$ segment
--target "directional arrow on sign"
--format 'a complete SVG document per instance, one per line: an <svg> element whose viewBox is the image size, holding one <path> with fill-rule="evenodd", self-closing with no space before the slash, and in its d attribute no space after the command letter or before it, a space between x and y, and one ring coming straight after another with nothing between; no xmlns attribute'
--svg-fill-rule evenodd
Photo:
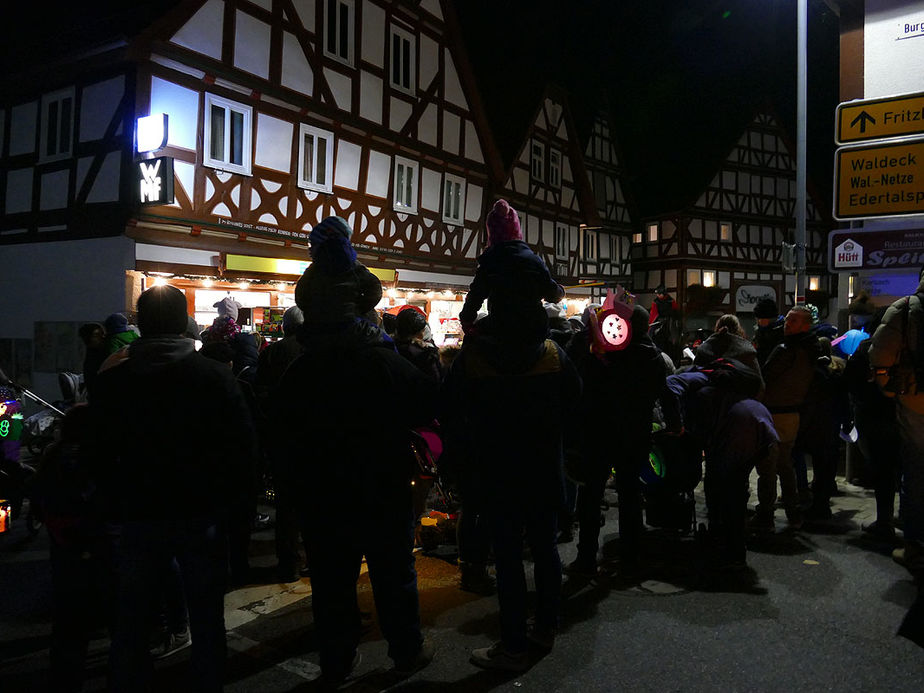
<svg viewBox="0 0 924 693"><path fill-rule="evenodd" d="M860 133L865 133L866 127L868 121L871 125L876 123L875 118L870 115L864 110L850 123L850 127L854 127L859 121L860 125Z"/></svg>

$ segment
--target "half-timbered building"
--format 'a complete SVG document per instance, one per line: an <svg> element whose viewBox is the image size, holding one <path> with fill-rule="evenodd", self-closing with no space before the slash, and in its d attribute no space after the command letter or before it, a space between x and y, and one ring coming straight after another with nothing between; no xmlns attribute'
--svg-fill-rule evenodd
<svg viewBox="0 0 924 693"><path fill-rule="evenodd" d="M619 151L614 126L606 109L600 109L593 117L584 150L584 162L594 201L594 208L589 216L588 227L583 230L581 236L582 250L580 264L580 276L587 280L596 277L603 285L618 282L627 283L631 280L630 251L632 236L635 231L629 199L624 184L625 171Z"/></svg>
<svg viewBox="0 0 924 693"><path fill-rule="evenodd" d="M679 211L647 218L635 234L631 253L633 289L651 303L656 286L664 286L677 300L683 310L686 329L711 328L716 316L722 313L750 314L759 297L771 295L781 307L794 304L794 276L783 269L785 243L794 243L796 192L795 158L777 119L768 111L760 111L744 130L704 190L692 203ZM806 263L809 276L807 299L827 314L830 289L824 263L828 224L809 187L807 199Z"/></svg>
<svg viewBox="0 0 924 693"><path fill-rule="evenodd" d="M483 241L481 231L491 175L500 171L449 2L441 0L185 0L163 4L164 11L122 40L79 45L55 62L34 63L21 73L5 75L0 114L0 272L6 286L17 286L18 301L5 300L0 338L40 340L39 332L73 336L75 324L132 308L138 293L158 276L184 289L200 324L209 324L215 299L231 291L246 307L283 307L292 301L291 286L308 260L307 235L313 225L330 214L348 219L360 257L395 292L403 288L449 292L444 296L421 294L416 300L455 299L454 291L467 286ZM570 181L569 165L559 160L559 177ZM451 318L452 306L442 306L442 314ZM568 221L571 234L578 216Z"/></svg>

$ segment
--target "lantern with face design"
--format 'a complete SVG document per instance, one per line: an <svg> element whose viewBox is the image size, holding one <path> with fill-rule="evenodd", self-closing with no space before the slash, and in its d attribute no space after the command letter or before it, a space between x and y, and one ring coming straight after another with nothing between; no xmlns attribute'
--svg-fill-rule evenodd
<svg viewBox="0 0 924 693"><path fill-rule="evenodd" d="M630 345L632 336L631 318L633 310L631 306L618 300L616 294L608 290L606 299L601 307L590 314L590 321L592 341L591 350L599 356L607 352L623 350Z"/></svg>

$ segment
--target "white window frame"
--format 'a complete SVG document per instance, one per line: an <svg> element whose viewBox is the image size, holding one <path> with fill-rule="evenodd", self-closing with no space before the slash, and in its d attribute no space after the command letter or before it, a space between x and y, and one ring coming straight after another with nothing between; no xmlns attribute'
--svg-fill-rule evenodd
<svg viewBox="0 0 924 693"><path fill-rule="evenodd" d="M248 176L252 174L252 152L253 122L252 107L206 92L204 109L203 166ZM214 105L224 109L225 126L222 159L212 157L212 109ZM240 164L230 162L231 129L228 116L233 112L239 113L243 116L242 133L242 155Z"/></svg>
<svg viewBox="0 0 924 693"><path fill-rule="evenodd" d="M333 133L301 122L299 132L299 139L297 184L300 188L330 193L332 192L333 169L333 149L334 137ZM307 176L305 170L305 140L310 137L313 141L312 154L312 176ZM318 145L319 138L323 138L326 143L324 147L325 165L325 175L323 180L318 180L318 156L321 149Z"/></svg>
<svg viewBox="0 0 924 693"><path fill-rule="evenodd" d="M400 27L393 25L391 27L389 48L390 52L389 79L392 87L412 95L416 93L416 37L408 31ZM397 68L402 78L399 82L395 80L395 72ZM395 51L395 42L397 38L401 48L401 52ZM404 46L407 45L407 64L403 60L405 55ZM403 80L405 66L407 70L407 84Z"/></svg>
<svg viewBox="0 0 924 693"><path fill-rule="evenodd" d="M418 162L407 159L403 157L395 156L393 190L393 208L397 211L405 213L416 214L418 210L419 166ZM412 172L410 187L407 183L407 170ZM408 195L410 199L405 199Z"/></svg>
<svg viewBox="0 0 924 693"><path fill-rule="evenodd" d="M456 225L462 225L464 217L466 190L466 179L448 173L444 173L442 192L442 218L444 222ZM456 204L452 204L451 197L453 190L457 191Z"/></svg>
<svg viewBox="0 0 924 693"><path fill-rule="evenodd" d="M75 126L75 109L76 105L75 88L71 87L43 95L41 103L41 128L39 162L49 162L65 159L71 157L74 150ZM48 130L52 124L49 122L50 114L53 105L57 105L53 149L52 153L47 152L50 142ZM60 105L70 99L70 106L66 124L62 119ZM67 148L61 149L61 142L66 132L68 143Z"/></svg>
<svg viewBox="0 0 924 693"><path fill-rule="evenodd" d="M531 176L535 181L542 182L545 180L544 174L545 162L545 144L531 139L530 148L530 158Z"/></svg>
<svg viewBox="0 0 924 693"><path fill-rule="evenodd" d="M582 232L583 237L582 240L584 256L585 261L596 262L598 254L597 251L598 232L594 229L583 229Z"/></svg>
<svg viewBox="0 0 924 693"><path fill-rule="evenodd" d="M569 253L569 230L567 226L560 225L556 225L555 230L555 259L567 260Z"/></svg>
<svg viewBox="0 0 924 693"><path fill-rule="evenodd" d="M355 52L354 41L355 9L354 0L324 0L324 28L323 49L325 55L348 65L353 65ZM347 9L347 44L345 48L346 55L343 54L344 46L337 45L334 50L330 50L329 43L331 38L330 17L332 6L336 10L333 19L335 25L336 43L340 43L339 39L342 29L342 7Z"/></svg>
<svg viewBox="0 0 924 693"><path fill-rule="evenodd" d="M561 168L562 156L559 150L549 147L549 185L555 188L561 188Z"/></svg>
<svg viewBox="0 0 924 693"><path fill-rule="evenodd" d="M730 222L719 222L719 238L720 242L730 242L732 234L732 226Z"/></svg>
<svg viewBox="0 0 924 693"><path fill-rule="evenodd" d="M660 232L660 224L657 222L652 222L647 225L647 242L656 242L659 240Z"/></svg>

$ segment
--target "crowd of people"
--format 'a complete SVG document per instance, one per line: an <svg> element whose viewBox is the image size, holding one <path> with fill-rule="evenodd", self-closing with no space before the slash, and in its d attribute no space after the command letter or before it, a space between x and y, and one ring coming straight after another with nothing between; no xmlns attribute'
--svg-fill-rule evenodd
<svg viewBox="0 0 924 693"><path fill-rule="evenodd" d="M273 478L278 580L287 582L309 574L323 683L336 688L356 669L362 624L355 591L363 558L367 563L379 623L398 676L409 676L431 663L435 650L421 629L414 551L417 518L409 434L422 426L441 431L440 473L462 501L458 550L462 589L498 595L501 640L471 653L474 666L520 672L555 645L563 572L592 579L598 570L601 501L608 481L618 492L619 570L636 571L645 556L645 518L640 470L647 464L654 427L699 471L704 459L709 558L716 569L745 568L748 536L774 531L778 479L788 527L830 517L840 431L855 422L875 479L878 518L867 531L886 540L895 539L894 496L900 487L904 545L894 556L923 578L924 391L917 393L924 287L869 322L871 336L845 364L814 328L812 311L797 305L781 316L772 301L757 305L758 331L751 340L734 314L721 316L691 363L678 369L649 336L650 313L623 294L589 306L579 320L567 320L560 305L565 292L523 240L517 213L500 199L487 216L488 242L460 317L465 333L463 347L439 350L431 343L425 313L410 306L383 323L380 282L358 261L346 220L329 216L310 231L311 264L297 284L294 306L283 317L284 338L263 348L236 323L238 307L230 297L216 304L220 316L202 333L188 315L185 295L173 286L150 287L137 299L137 335L119 313L83 329L88 403L67 412L60 440L45 453L37 495L51 538L56 618L51 652L54 690L80 690L91 614L88 589L115 595L105 619L111 632L110 685L113 691L147 690L154 658L190 646L195 690L221 690L226 650L222 600L228 586L251 579L247 558L261 478ZM578 525L577 558L563 568L558 545L571 540ZM535 608L529 613L524 548L534 565ZM748 517L748 479L753 469L759 474L756 511ZM662 290L655 307L663 319L680 309ZM813 481L808 485L804 455L812 457ZM363 515L342 510L359 504Z"/></svg>

